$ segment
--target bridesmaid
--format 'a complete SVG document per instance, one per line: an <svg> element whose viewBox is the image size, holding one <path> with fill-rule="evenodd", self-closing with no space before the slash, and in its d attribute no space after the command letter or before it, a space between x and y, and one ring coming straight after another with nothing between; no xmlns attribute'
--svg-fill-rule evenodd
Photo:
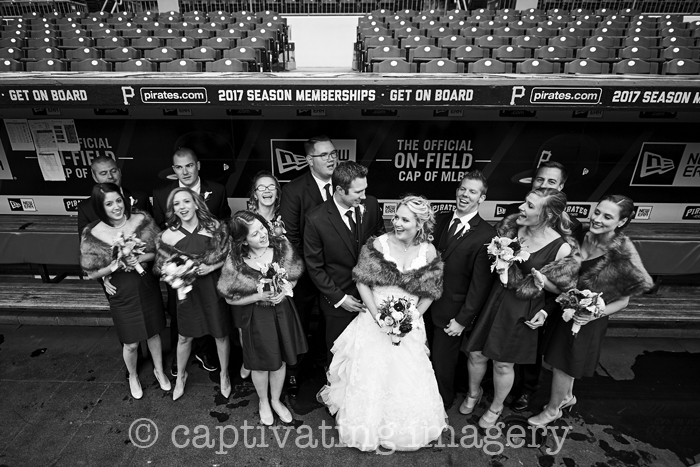
<svg viewBox="0 0 700 467"><path fill-rule="evenodd" d="M270 235L268 224L263 217L250 211L239 211L232 217L231 224L232 246L219 281L218 289L232 307L235 319L241 326L244 367L252 370L252 380L259 398L260 420L266 426L274 423L273 409L283 423L290 423L293 419L291 412L280 400L281 393L285 378L287 365L296 365L300 354L306 353L308 349L304 332L292 300L283 293L257 290L262 276L261 267L274 262L286 270L289 281L293 287L304 270L304 263L284 236L277 237Z"/></svg>
<svg viewBox="0 0 700 467"><path fill-rule="evenodd" d="M178 187L171 192L167 201L166 223L168 227L159 237L156 270L161 271L166 260L173 255L180 254L192 258L199 263L197 277L185 299L177 302L177 316L179 333L177 347L177 361L178 371L175 388L173 392L173 400L177 400L183 395L187 377L186 366L190 355L193 338L211 335L215 338L217 351L221 366L220 377L220 390L222 395L228 398L231 392L231 385L228 371L231 324L225 301L216 291L216 284L225 258L228 253L228 230L225 224L220 224L211 214L201 197L188 188Z"/></svg>
<svg viewBox="0 0 700 467"><path fill-rule="evenodd" d="M130 392L135 399L140 399L143 393L137 372L137 354L140 341L146 340L154 365L154 374L162 390L169 391L172 385L163 372L161 339L159 334L166 326L161 292L158 281L151 272L149 267L144 264L145 275L141 276L134 268L137 264L152 262L155 256L155 240L159 230L153 220L146 212L130 212L130 203L125 202L119 187L111 182L94 185L91 198L92 206L100 221L90 225L83 231L80 248L82 269L91 280L111 276L111 286L106 289L110 310L118 336L123 345L123 356L129 375ZM127 260L128 268L113 259L111 243L121 234L127 236L133 234L145 243L145 253Z"/></svg>
<svg viewBox="0 0 700 467"><path fill-rule="evenodd" d="M523 247L532 254L527 261L513 264L508 270L507 286L497 280L468 340L464 342L462 349L469 354L469 392L459 409L462 414L471 414L483 394L481 384L489 359L493 360L494 398L488 410L483 414L478 423L483 428L494 426L503 409L504 401L513 386L514 374L514 364L525 364L534 363L537 353L539 333L535 328L545 321L546 314L542 309L545 303L543 289L554 294L572 287L575 283L580 265L577 242L569 236L569 218L565 212L566 196L557 189L540 188L530 192L516 214L506 217L497 225L498 235L513 238L521 238Z"/></svg>
<svg viewBox="0 0 700 467"><path fill-rule="evenodd" d="M636 250L629 238L622 231L633 218L634 204L630 198L620 195L610 195L601 199L592 213L589 231L585 235L581 248L582 263L576 289L603 293L602 297L607 303L601 317L594 319L587 317L574 317L572 321L564 322L560 315L553 319L545 333L544 360L554 369L550 399L543 412L530 418L528 422L535 426L544 426L562 417L562 409L572 407L577 401L573 393L574 379L593 376L599 359L608 323L609 316L625 308L628 304L630 296L642 293L653 286L652 280L646 271ZM571 327L574 322L582 326L575 338L572 333Z"/></svg>

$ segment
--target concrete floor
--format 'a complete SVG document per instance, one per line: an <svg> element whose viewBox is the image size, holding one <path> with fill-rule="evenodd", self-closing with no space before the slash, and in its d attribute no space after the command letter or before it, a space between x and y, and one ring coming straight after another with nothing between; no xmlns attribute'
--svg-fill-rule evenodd
<svg viewBox="0 0 700 467"><path fill-rule="evenodd" d="M347 466L370 465L393 466L421 465L556 466L683 466L700 462L700 341L688 339L630 338L607 338L597 376L578 382L574 390L579 402L569 414L555 424L559 445L551 430L546 438L529 432L527 440L510 439L512 445L524 443L533 447L504 446L508 440L499 432L476 434L474 426L490 400L489 393L470 418L456 412L462 395L448 413L457 441L451 445L447 435L441 444L412 453L363 453L346 447L333 447L337 439L332 419L314 398L323 381L322 374L307 370L299 397L289 402L296 418L289 427L279 423L272 429L259 426L257 398L251 383L241 381L235 370L234 394L226 401L218 392L218 377L191 364L185 395L176 402L158 387L149 361L139 370L145 397L138 401L130 397L116 334L113 328L46 326L0 326L0 466L132 466L320 465ZM539 407L546 402L551 372L543 371L543 388L537 395L532 407ZM526 417L517 416L506 410L502 419L514 435ZM237 369L241 358L236 350L231 367Z"/></svg>

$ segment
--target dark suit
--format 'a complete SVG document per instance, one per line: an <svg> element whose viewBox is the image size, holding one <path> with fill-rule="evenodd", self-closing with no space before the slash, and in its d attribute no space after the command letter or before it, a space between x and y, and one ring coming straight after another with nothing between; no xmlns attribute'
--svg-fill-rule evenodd
<svg viewBox="0 0 700 467"><path fill-rule="evenodd" d="M454 379L461 344L465 334L472 329L473 325L488 297L493 284L494 276L490 271L490 262L485 247L496 234L496 230L478 214L469 221L469 231L463 230L450 241L448 237L449 226L453 217L453 213L445 213L437 216L434 244L441 255L444 264L443 295L432 304L430 310L434 326L432 344L432 361L440 393L446 406L450 406L454 399ZM466 328L462 336L449 336L444 331L452 318Z"/></svg>
<svg viewBox="0 0 700 467"><path fill-rule="evenodd" d="M231 210L229 205L225 187L215 182L201 179L200 194L203 198L206 193L210 194L205 198L205 203L214 217L222 221L226 221L231 215ZM179 187L179 182L175 180L153 191L153 216L156 223L161 229L165 228L168 197L173 190Z"/></svg>
<svg viewBox="0 0 700 467"><path fill-rule="evenodd" d="M538 352L537 361L532 364L519 364L515 365L514 395L518 397L518 393L522 393L533 394L539 387L539 380L542 364L542 353ZM584 234L582 224L578 219L571 217L571 234L579 243L582 243ZM556 309L558 306L555 301L556 295L545 291L545 298L546 302L545 309L547 311ZM523 202L511 204L507 206L504 217L519 212L519 207ZM548 319L543 326L538 328L539 336L539 342L542 343L545 332Z"/></svg>
<svg viewBox="0 0 700 467"><path fill-rule="evenodd" d="M326 345L330 351L335 340L358 314L350 312L341 307L336 308L334 305L341 301L346 294L360 300L359 292L352 278L352 270L357 263L361 246L371 237L384 232L384 224L376 198L368 196L365 201L366 210L357 224L357 243L343 220L333 199L329 199L309 212L306 216L304 234L304 255L308 272L313 282L321 294L320 307L326 319ZM332 356L329 351L328 362L330 363Z"/></svg>
<svg viewBox="0 0 700 467"><path fill-rule="evenodd" d="M99 219L94 210L91 203L91 196L79 203L77 207L78 215L78 233L82 234L83 229L89 224ZM134 210L134 209L151 213L149 198L145 192L136 191L132 191L122 186L123 193L125 198L125 202L130 202L131 209Z"/></svg>
<svg viewBox="0 0 700 467"><path fill-rule="evenodd" d="M214 217L221 221L226 221L231 215L231 211L224 186L214 182L204 180L200 178L201 182L200 189L200 196L204 197L205 203ZM161 229L165 229L168 197L173 190L179 187L179 182L175 180L153 191L153 216L156 223ZM173 289L168 286L168 311L171 317L171 346L174 350L174 344L177 340L178 326L177 328L176 298ZM213 357L213 339L210 335L199 338L195 338L193 342L193 351L197 356L206 353Z"/></svg>

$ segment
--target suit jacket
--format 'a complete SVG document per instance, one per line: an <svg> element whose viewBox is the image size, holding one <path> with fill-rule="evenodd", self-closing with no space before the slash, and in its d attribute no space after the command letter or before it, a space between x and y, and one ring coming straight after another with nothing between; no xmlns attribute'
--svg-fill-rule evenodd
<svg viewBox="0 0 700 467"><path fill-rule="evenodd" d="M581 222L577 219L571 216L571 236L580 244L582 243L584 235L583 226ZM519 212L519 206L523 203L521 202L517 203L513 203L507 206L505 211L504 218L508 216Z"/></svg>
<svg viewBox="0 0 700 467"><path fill-rule="evenodd" d="M283 187L280 203L280 213L284 222L286 231L286 236L299 254L303 257L304 247L304 232L307 213L324 202L317 184L309 170L302 175L296 178Z"/></svg>
<svg viewBox="0 0 700 467"><path fill-rule="evenodd" d="M303 251L308 273L323 297L320 301L321 309L332 316L346 316L349 312L341 307L333 307L346 295L351 295L358 299L360 298L356 285L352 278L352 270L357 263L360 249L369 238L384 233L384 223L376 198L368 196L364 202L366 209L358 225L359 244L355 244L352 234L342 219L337 207L331 198L310 211L305 218L304 243Z"/></svg>
<svg viewBox="0 0 700 467"><path fill-rule="evenodd" d="M470 228L449 242L443 251L439 250L440 241L448 232L453 213L449 212L438 215L434 237L434 245L441 255L444 262L444 280L442 297L431 304L431 313L433 322L437 328L445 328L453 318L469 331L489 296L495 276L490 272L490 261L486 251L487 245L496 234L496 229L477 215L469 221Z"/></svg>
<svg viewBox="0 0 700 467"><path fill-rule="evenodd" d="M77 207L78 215L78 233L82 236L82 232L87 225L99 219L92 206L91 196L79 203ZM132 191L122 186L123 195L131 204L131 208L132 212L134 209L149 213L151 212L150 203L148 196L145 192L137 191Z"/></svg>
<svg viewBox="0 0 700 467"><path fill-rule="evenodd" d="M206 193L210 193L205 198L205 203L214 217L221 221L228 219L231 215L231 210L229 205L225 187L218 183L201 179L200 193L203 197ZM161 229L165 228L166 221L167 201L168 197L173 190L179 187L179 182L175 180L166 185L156 189L153 192L153 216L156 223Z"/></svg>

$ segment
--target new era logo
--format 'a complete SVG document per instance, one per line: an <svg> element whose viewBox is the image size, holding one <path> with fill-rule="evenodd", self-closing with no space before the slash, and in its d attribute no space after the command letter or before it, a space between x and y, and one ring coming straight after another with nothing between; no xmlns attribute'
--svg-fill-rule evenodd
<svg viewBox="0 0 700 467"><path fill-rule="evenodd" d="M647 151L643 155L642 165L640 175L641 178L657 174L663 174L674 169L675 167L673 160L661 156Z"/></svg>
<svg viewBox="0 0 700 467"><path fill-rule="evenodd" d="M279 148L278 147L275 151L278 172L281 174L294 170L301 170L306 167L308 163L305 157L301 155L295 154L293 152Z"/></svg>

